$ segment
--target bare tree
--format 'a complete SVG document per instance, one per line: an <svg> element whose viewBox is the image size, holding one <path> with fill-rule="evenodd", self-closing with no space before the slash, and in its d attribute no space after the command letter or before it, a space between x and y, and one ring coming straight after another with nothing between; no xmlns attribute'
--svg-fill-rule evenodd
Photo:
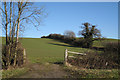
<svg viewBox="0 0 120 80"><path fill-rule="evenodd" d="M37 28L38 30L38 26L39 27L41 23L43 18L47 16L47 13L45 13L45 8L43 6L35 7L34 3L30 2L4 2L4 6L2 7L0 9L2 12L3 15L4 13L3 20L4 18L3 22L5 22L1 24L5 25L3 27L5 28L6 34L6 43L8 42L8 33L9 33L9 36L13 36L12 37L12 40L15 35L16 33L16 42L18 42L20 27L22 27L26 25L27 23L31 25L31 24ZM9 30L8 31L8 26L9 26ZM7 8L8 6L9 8L9 9ZM9 39L10 41L11 37ZM9 31L11 32L7 32ZM3 8L4 7L4 10Z"/></svg>
<svg viewBox="0 0 120 80"><path fill-rule="evenodd" d="M72 31L65 31L64 34L65 37L68 38L75 38L75 33Z"/></svg>
<svg viewBox="0 0 120 80"><path fill-rule="evenodd" d="M5 25L6 35L6 44L8 44L8 16L7 12L8 14L7 9L7 5L5 1L4 5L5 11L5 20L6 18L5 22L6 21Z"/></svg>
<svg viewBox="0 0 120 80"><path fill-rule="evenodd" d="M12 20L11 22L12 18L12 2L10 2L10 29L9 40L11 44L11 36L12 28L11 30L12 24Z"/></svg>
<svg viewBox="0 0 120 80"><path fill-rule="evenodd" d="M18 1L20 2L3 2L3 6L1 7L0 8L1 12L2 10L2 16L3 14L2 18L3 22L2 24L4 29L5 29L6 35L6 45L11 46L13 46L15 42L16 45L15 46L14 61L14 66L16 65L17 53L17 45L19 41L19 33L21 30L19 29L21 29L27 25L27 23L31 25L31 24L37 28L38 29L40 25L43 18L46 17L47 13L45 13L45 8L43 6L35 7L34 3L30 2L25 1L27 2ZM9 50L9 54L10 56L10 52ZM15 38L16 36L16 40Z"/></svg>

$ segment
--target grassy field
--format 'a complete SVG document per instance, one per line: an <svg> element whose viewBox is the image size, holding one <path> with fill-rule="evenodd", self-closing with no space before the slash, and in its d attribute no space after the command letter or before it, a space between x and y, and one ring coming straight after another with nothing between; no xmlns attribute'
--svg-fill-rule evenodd
<svg viewBox="0 0 120 80"><path fill-rule="evenodd" d="M74 47L70 45L65 43L59 42L55 40L50 39L46 39L42 38L43 39L37 38L22 38L24 39L20 39L20 41L25 49L26 49L27 57L31 64L32 63L37 63L42 64L47 62L48 63L63 62L64 60L64 53L65 49L71 50L72 51L81 52L94 51L89 49L84 48ZM90 72L94 72L93 70L89 71L91 70L88 70L86 76L88 78L92 78L90 77L95 78L93 77L97 78L95 77L100 75L98 74L102 75L102 73L106 73L102 76L106 77L113 77L117 78L118 77L117 72L118 74L118 70L114 70L110 71L102 70L103 71L99 70L94 70L100 73L96 74ZM22 68L18 69L20 68L13 70L11 70L3 71L3 75L4 79L6 76L7 78L9 74L13 74L8 77L20 75L24 73L25 72L27 71L24 71L28 69ZM102 46L101 44L106 41L95 41L93 46ZM3 38L2 44L5 44L5 38ZM84 71L80 70L79 69L79 74ZM118 41L116 40L108 40L111 41ZM108 76L107 75L108 73Z"/></svg>
<svg viewBox="0 0 120 80"><path fill-rule="evenodd" d="M32 62L35 63L37 62L38 63L50 62L51 63L56 62L60 62L64 60L64 53L65 49L72 50L70 51L85 52L89 50L87 49L77 47L73 47L67 44L63 43L50 39L36 39L28 38L30 39L25 38L27 39L22 39L21 41L23 45L24 48L26 48L27 54L28 59Z"/></svg>
<svg viewBox="0 0 120 80"><path fill-rule="evenodd" d="M118 40L116 39L108 39L104 40L95 40L93 44L93 47L103 47L104 43L109 42L118 42Z"/></svg>

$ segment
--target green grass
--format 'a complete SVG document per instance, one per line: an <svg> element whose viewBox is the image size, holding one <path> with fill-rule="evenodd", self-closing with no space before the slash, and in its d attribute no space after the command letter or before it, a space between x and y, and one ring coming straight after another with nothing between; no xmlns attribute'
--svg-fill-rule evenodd
<svg viewBox="0 0 120 80"><path fill-rule="evenodd" d="M65 49L67 49L71 51L82 52L92 51L94 50L87 49L85 48L73 47L68 44L64 43L54 40L50 39L46 39L42 38L43 39L37 38L24 38L20 40L20 41L25 49L26 49L27 56L28 60L32 63L44 63L48 62L52 63L57 62L62 62L64 59L64 53ZM77 71L80 73L78 74L85 72L87 73L84 73L88 75L83 76L81 77L92 78L99 78L100 76L103 77L110 77L115 78L113 77L117 78L118 76L118 70L113 70L110 72L107 70L89 70L89 69L85 71L79 71L81 70ZM16 75L14 74L18 75L23 74L25 70L24 68L19 68L21 69L9 70L3 71L3 77L11 77ZM118 41L116 40L105 40L101 42L99 41L94 41L94 45L92 45L98 47L101 46L103 45L100 43L107 41ZM1 44L5 44L5 38L4 37L2 41L4 42ZM98 71L97 72L97 73L94 72Z"/></svg>
<svg viewBox="0 0 120 80"><path fill-rule="evenodd" d="M79 70L79 74L83 72L87 75L82 76L82 78L118 78L119 77L118 72L118 70L116 69L109 70L105 69L107 70L103 69L89 69L85 70Z"/></svg>
<svg viewBox="0 0 120 80"><path fill-rule="evenodd" d="M39 63L50 62L56 62L63 61L64 59L64 53L65 49L72 50L70 51L85 52L89 50L90 52L91 50L83 48L75 47L71 47L70 45L63 43L50 39L45 39L27 38L29 39L25 38L21 40L21 41L23 45L25 49L26 47L27 56L30 61L34 63L39 62Z"/></svg>
<svg viewBox="0 0 120 80"><path fill-rule="evenodd" d="M28 68L17 68L15 69L11 69L2 71L2 78L10 78L16 76L14 77L22 75L28 71Z"/></svg>
<svg viewBox="0 0 120 80"><path fill-rule="evenodd" d="M64 68L67 72L68 70L70 74L75 75L75 77L80 78L119 78L119 72L118 71L120 70L116 69L80 69L75 67L71 68L73 67L64 67Z"/></svg>
<svg viewBox="0 0 120 80"><path fill-rule="evenodd" d="M118 42L118 40L116 39L107 39L105 40L100 40L102 41L98 40L95 40L93 43L93 47L103 47L104 43L109 42Z"/></svg>

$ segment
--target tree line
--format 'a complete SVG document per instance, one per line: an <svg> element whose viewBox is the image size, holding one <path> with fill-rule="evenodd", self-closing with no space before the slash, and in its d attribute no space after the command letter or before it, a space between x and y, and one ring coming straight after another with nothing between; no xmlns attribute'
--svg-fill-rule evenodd
<svg viewBox="0 0 120 80"><path fill-rule="evenodd" d="M79 31L79 35L82 35L84 37L78 38L75 37L75 33L72 31L66 31L65 30L64 35L58 34L51 34L47 36L43 36L40 38L49 38L59 40L70 44L74 46L77 46L87 48L91 48L93 44L93 41L96 39L100 39L101 38L101 34L100 30L97 29L95 25L89 24L91 23L85 22L87 23L83 23L82 29L84 30Z"/></svg>

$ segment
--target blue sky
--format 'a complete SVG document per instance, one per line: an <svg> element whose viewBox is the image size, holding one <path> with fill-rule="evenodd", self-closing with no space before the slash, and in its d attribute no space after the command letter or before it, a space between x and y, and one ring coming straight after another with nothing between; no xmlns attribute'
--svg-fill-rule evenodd
<svg viewBox="0 0 120 80"><path fill-rule="evenodd" d="M46 7L46 11L48 14L47 18L44 19L41 26L39 26L39 31L35 30L37 29L32 26L33 25L28 25L25 30L25 31L22 36L23 37L28 37L39 38L44 35L49 35L51 33L55 33L62 34L67 30L73 30L71 31L75 32L76 36L78 36L78 31L83 30L79 27L82 26L82 23L87 22L91 23L92 24L97 25L97 28L100 29L103 37L112 38L118 38L118 3L116 2L63 2L46 2L40 3L38 2L34 4L39 7L39 6L44 5Z"/></svg>

